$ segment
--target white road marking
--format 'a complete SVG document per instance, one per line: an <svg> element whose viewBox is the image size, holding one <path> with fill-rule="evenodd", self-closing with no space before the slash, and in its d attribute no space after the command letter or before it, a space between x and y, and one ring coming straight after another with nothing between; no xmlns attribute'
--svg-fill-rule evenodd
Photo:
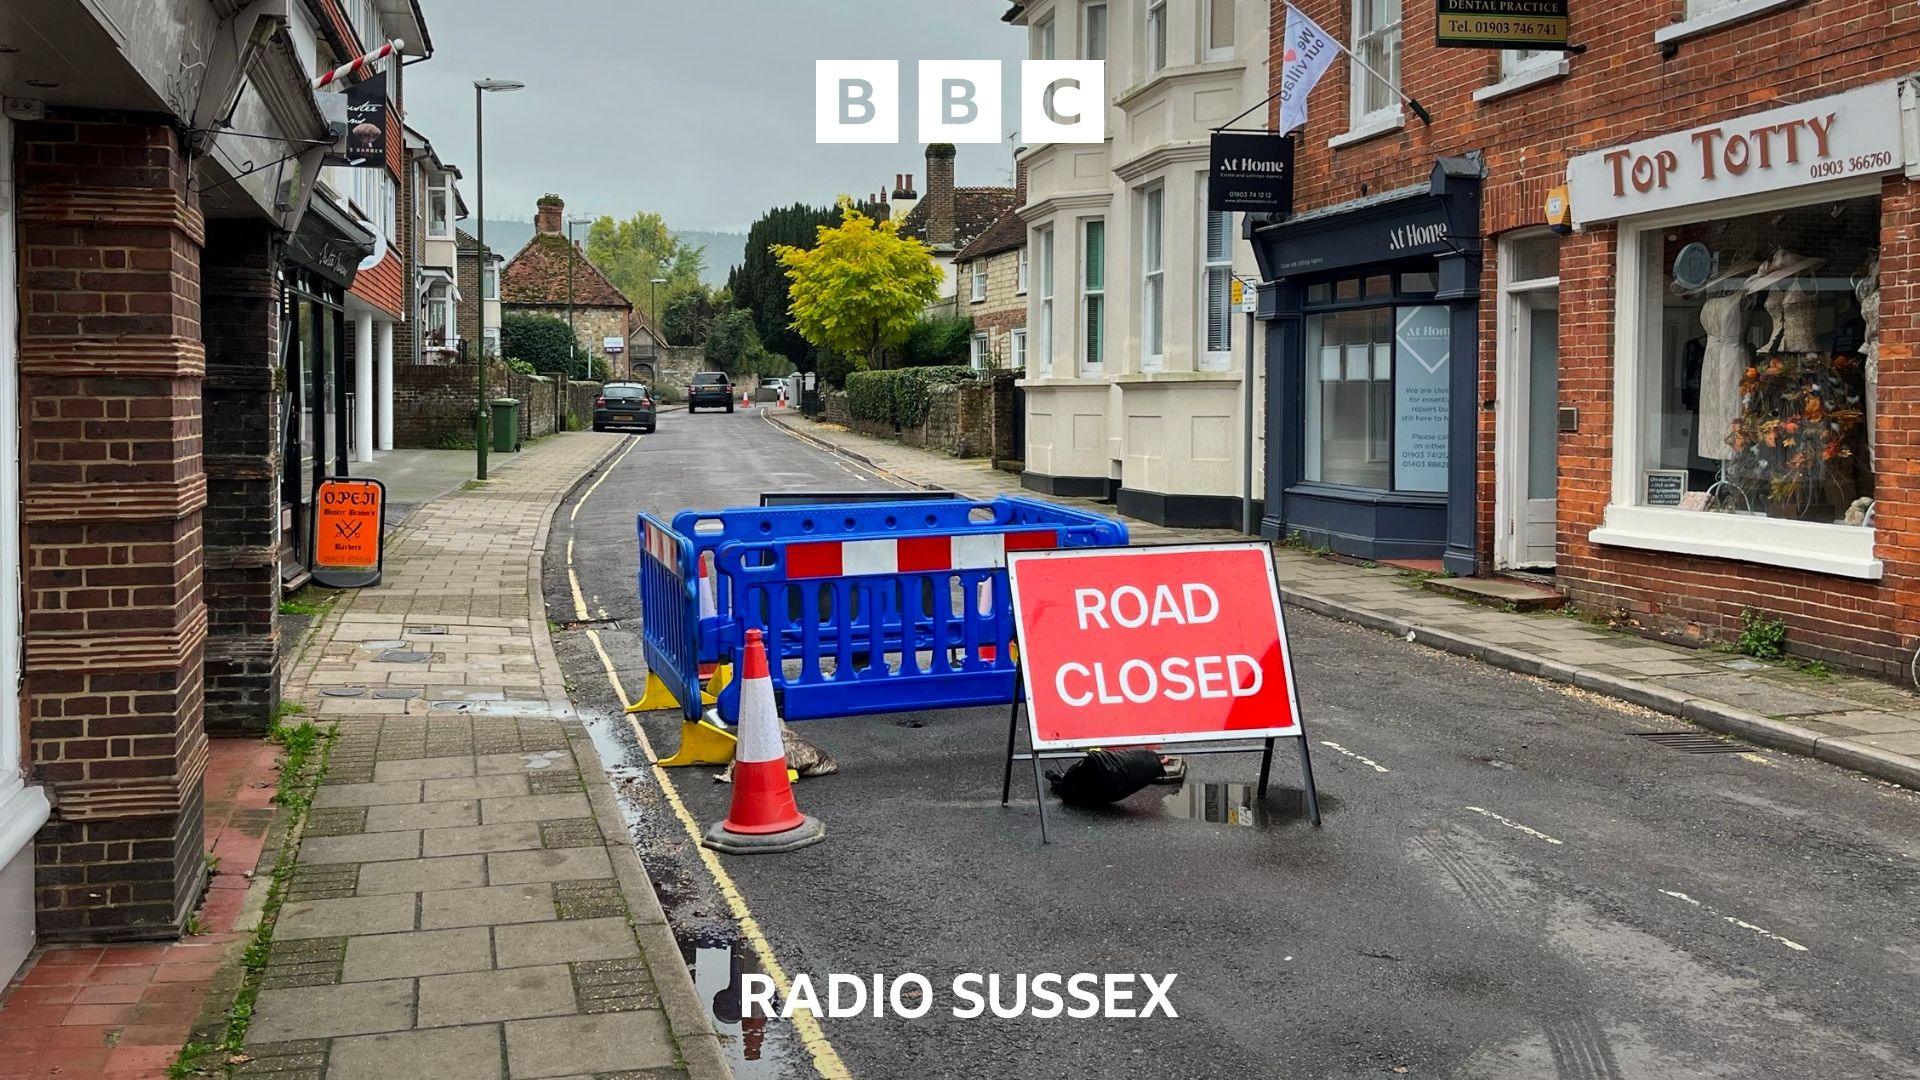
<svg viewBox="0 0 1920 1080"><path fill-rule="evenodd" d="M1763 937L1777 942L1791 950L1798 952L1810 952L1808 948L1796 942L1758 926L1735 917L1722 914L1711 907L1683 892L1661 889L1661 893L1689 904L1721 919L1726 922L1751 931Z"/></svg>
<svg viewBox="0 0 1920 1080"><path fill-rule="evenodd" d="M1563 841L1555 838L1507 818L1499 814L1478 806L1469 806L1465 809L1495 820L1508 827L1554 845L1563 845Z"/></svg>
<svg viewBox="0 0 1920 1080"><path fill-rule="evenodd" d="M1321 744L1347 757L1355 760L1371 768L1378 773L1388 773L1388 769L1372 759L1354 752L1335 742L1325 740L1321 740Z"/></svg>

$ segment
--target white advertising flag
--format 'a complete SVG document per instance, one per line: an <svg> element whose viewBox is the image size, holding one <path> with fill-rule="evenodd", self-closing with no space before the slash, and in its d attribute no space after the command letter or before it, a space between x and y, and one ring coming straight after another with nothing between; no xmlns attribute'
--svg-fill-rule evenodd
<svg viewBox="0 0 1920 1080"><path fill-rule="evenodd" d="M1340 45L1312 19L1295 7L1288 4L1281 72L1281 110L1278 134L1286 134L1306 123L1308 96L1341 49Z"/></svg>

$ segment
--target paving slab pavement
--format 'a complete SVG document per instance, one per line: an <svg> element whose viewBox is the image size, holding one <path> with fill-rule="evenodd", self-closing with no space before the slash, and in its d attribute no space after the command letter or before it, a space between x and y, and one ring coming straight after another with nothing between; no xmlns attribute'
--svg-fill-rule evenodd
<svg viewBox="0 0 1920 1080"><path fill-rule="evenodd" d="M287 679L286 696L338 731L274 936L240 1074L284 1080L539 1078L612 1073L707 1080L731 1075L630 842L595 750L571 703L551 644L538 576L550 519L561 499L624 444L625 436L573 432L536 443L505 463L484 488L452 490L421 504L389 538L382 586L346 593L321 623Z"/></svg>
<svg viewBox="0 0 1920 1080"><path fill-rule="evenodd" d="M1716 651L1690 648L1588 625L1568 612L1505 612L1424 590L1421 578L1386 567L1358 565L1275 544L1276 571L1287 603L1516 671L1604 693L1769 747L1805 754L1907 787L1920 789L1920 695L1886 683L1838 672L1821 675ZM762 417L795 437L848 458L912 487L950 490L978 499L1018 493L1112 515L1114 508L1093 500L1047 496L1021 488L1019 475L994 468L986 460L951 458L805 418L796 412L768 410ZM1128 520L1136 545L1244 539L1236 530L1179 529Z"/></svg>

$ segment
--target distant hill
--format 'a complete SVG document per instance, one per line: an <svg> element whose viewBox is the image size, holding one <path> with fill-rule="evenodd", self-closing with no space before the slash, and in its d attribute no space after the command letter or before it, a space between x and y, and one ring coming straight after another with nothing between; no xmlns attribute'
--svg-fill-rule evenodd
<svg viewBox="0 0 1920 1080"><path fill-rule="evenodd" d="M681 241L703 247L706 269L702 276L704 282L716 289L725 284L731 268L743 261L747 237L744 233L696 231L676 231L675 236ZM486 226L488 246L509 259L530 241L535 231L531 220L488 219ZM576 235L584 241L585 228L576 229ZM462 226L472 233L473 222Z"/></svg>

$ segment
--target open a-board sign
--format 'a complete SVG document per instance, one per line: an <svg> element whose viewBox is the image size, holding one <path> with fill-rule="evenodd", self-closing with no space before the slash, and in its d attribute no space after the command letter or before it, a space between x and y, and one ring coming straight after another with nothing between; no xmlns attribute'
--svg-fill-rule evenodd
<svg viewBox="0 0 1920 1080"><path fill-rule="evenodd" d="M359 478L329 478L316 491L313 542L313 573L316 583L335 588L365 587L379 583L382 574L385 494L384 487L378 480Z"/></svg>

